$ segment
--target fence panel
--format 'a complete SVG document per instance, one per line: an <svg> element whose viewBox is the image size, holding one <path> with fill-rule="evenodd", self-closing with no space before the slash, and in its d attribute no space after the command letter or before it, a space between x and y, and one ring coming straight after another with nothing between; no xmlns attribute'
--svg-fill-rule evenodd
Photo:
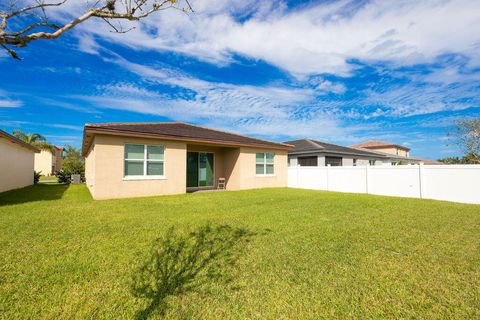
<svg viewBox="0 0 480 320"><path fill-rule="evenodd" d="M480 204L480 165L410 165L406 166L384 166L332 167L289 167L288 172L288 187L345 192L376 194L380 195L434 199L468 203L475 203Z"/></svg>

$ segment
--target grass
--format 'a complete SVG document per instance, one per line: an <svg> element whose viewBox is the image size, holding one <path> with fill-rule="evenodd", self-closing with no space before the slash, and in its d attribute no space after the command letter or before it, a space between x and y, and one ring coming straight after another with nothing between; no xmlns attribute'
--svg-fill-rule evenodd
<svg viewBox="0 0 480 320"><path fill-rule="evenodd" d="M39 181L42 182L57 182L58 178L55 176L47 176L41 175Z"/></svg>
<svg viewBox="0 0 480 320"><path fill-rule="evenodd" d="M7 319L111 319L152 318L181 319L185 318L220 319L276 319L389 318L480 319L480 206L435 201L290 189L269 189L233 192L205 193L121 200L93 201L84 185L40 184L32 187L0 194L0 318Z"/></svg>

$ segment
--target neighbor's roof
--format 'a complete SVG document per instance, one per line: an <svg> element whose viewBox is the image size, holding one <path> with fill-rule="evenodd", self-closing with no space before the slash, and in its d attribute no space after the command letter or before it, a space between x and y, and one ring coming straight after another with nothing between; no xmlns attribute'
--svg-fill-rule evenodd
<svg viewBox="0 0 480 320"><path fill-rule="evenodd" d="M390 142L382 141L375 141L371 140L373 141L368 141L352 145L349 147L358 148L364 148L368 149L370 148L374 149L381 148L390 147L394 147L402 149L408 151L410 151L410 149L404 146Z"/></svg>
<svg viewBox="0 0 480 320"><path fill-rule="evenodd" d="M316 140L308 139L301 139L299 140L295 140L284 142L287 144L293 145L295 147L288 152L291 154L297 154L316 153L320 152L324 153L347 154L352 155L372 157L379 158L384 158L384 156L374 152L341 146L320 141Z"/></svg>
<svg viewBox="0 0 480 320"><path fill-rule="evenodd" d="M40 151L39 149L17 138L13 136L2 130L0 130L0 137L4 138L9 141L13 143L15 143L36 153L39 153Z"/></svg>
<svg viewBox="0 0 480 320"><path fill-rule="evenodd" d="M385 152L380 151L375 149L370 149L355 147L349 147L354 149L366 151L383 156L390 159L399 160L419 161L420 161L420 159L413 157L408 157L401 155L397 155Z"/></svg>
<svg viewBox="0 0 480 320"><path fill-rule="evenodd" d="M86 124L84 128L83 149L84 155L90 146L93 136L97 134L140 137L149 138L155 138L167 140L174 140L190 142L216 144L228 146L246 146L259 147L271 149L276 149L289 150L292 146L285 144L241 135L180 122L143 122L141 123L114 123L92 124Z"/></svg>
<svg viewBox="0 0 480 320"><path fill-rule="evenodd" d="M446 165L446 163L438 161L426 159L419 158L415 158L418 160L422 162L427 165Z"/></svg>

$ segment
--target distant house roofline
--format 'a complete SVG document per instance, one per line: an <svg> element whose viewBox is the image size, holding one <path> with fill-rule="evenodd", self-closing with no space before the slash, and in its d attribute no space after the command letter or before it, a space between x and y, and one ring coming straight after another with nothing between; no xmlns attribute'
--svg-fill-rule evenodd
<svg viewBox="0 0 480 320"><path fill-rule="evenodd" d="M13 143L17 144L36 153L40 153L40 149L37 148L19 139L14 136L9 134L6 132L2 130L0 130L0 137L2 137L8 140Z"/></svg>
<svg viewBox="0 0 480 320"><path fill-rule="evenodd" d="M383 141L371 140L372 141L367 141L360 143L351 145L350 147L354 148L375 149L379 149L384 148L393 147L407 151L407 152L411 150L410 148L397 144L390 142Z"/></svg>
<svg viewBox="0 0 480 320"><path fill-rule="evenodd" d="M86 124L84 127L84 133L82 150L82 154L86 155L95 135L108 135L147 138L169 140L197 143L236 147L253 147L269 149L288 150L294 146L286 144L237 134L228 132L180 122L132 122L130 123L114 123Z"/></svg>
<svg viewBox="0 0 480 320"><path fill-rule="evenodd" d="M325 142L306 138L304 139L300 139L288 141L283 143L294 145L294 148L288 154L295 155L303 155L319 153L334 154L343 154L357 156L369 157L373 157L383 159L387 156L369 150L357 148L346 147Z"/></svg>

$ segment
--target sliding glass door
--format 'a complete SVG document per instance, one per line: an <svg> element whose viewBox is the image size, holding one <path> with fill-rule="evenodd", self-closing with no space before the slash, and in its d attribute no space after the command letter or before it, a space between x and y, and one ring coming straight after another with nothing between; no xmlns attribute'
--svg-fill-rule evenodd
<svg viewBox="0 0 480 320"><path fill-rule="evenodd" d="M187 187L214 187L214 154L205 152L187 152Z"/></svg>

